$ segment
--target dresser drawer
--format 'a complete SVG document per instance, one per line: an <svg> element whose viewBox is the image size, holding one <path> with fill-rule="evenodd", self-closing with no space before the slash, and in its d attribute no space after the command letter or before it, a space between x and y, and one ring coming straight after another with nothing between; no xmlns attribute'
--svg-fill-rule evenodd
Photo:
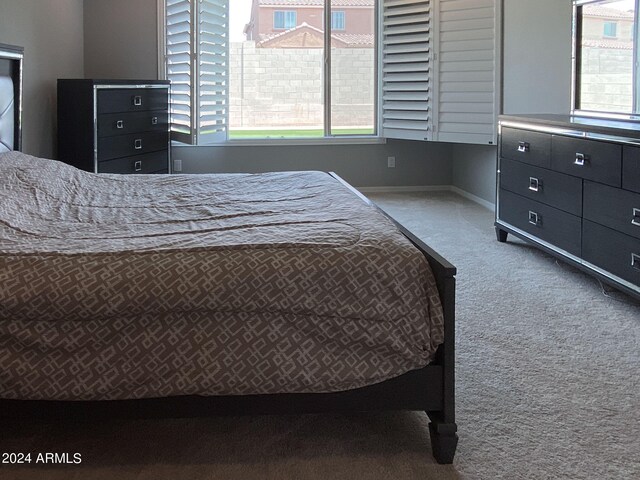
<svg viewBox="0 0 640 480"><path fill-rule="evenodd" d="M98 136L102 137L127 134L148 131L168 131L168 111L163 111L125 112L120 113L99 115L97 125Z"/></svg>
<svg viewBox="0 0 640 480"><path fill-rule="evenodd" d="M505 127L501 128L501 155L502 157L548 168L550 164L551 140L551 135L549 134Z"/></svg>
<svg viewBox="0 0 640 480"><path fill-rule="evenodd" d="M622 145L599 141L554 135L552 135L551 163L552 169L572 175L610 185L620 187L621 183L622 157Z"/></svg>
<svg viewBox="0 0 640 480"><path fill-rule="evenodd" d="M584 218L640 239L640 194L615 188L600 184L586 181L584 187Z"/></svg>
<svg viewBox="0 0 640 480"><path fill-rule="evenodd" d="M97 101L98 115L110 113L136 111L159 110L167 110L168 89L162 88L147 88L145 89L99 89L97 93L98 98Z"/></svg>
<svg viewBox="0 0 640 480"><path fill-rule="evenodd" d="M499 209L499 219L519 229L529 233L574 255L580 256L581 246L581 218L536 201L526 198L500 188Z"/></svg>
<svg viewBox="0 0 640 480"><path fill-rule="evenodd" d="M124 174L135 173L167 173L168 165L168 151L161 151L145 154L99 162L98 167L98 173L120 173Z"/></svg>
<svg viewBox="0 0 640 480"><path fill-rule="evenodd" d="M523 196L557 208L577 216L582 215L582 180L568 175L506 159L500 159L500 187Z"/></svg>
<svg viewBox="0 0 640 480"><path fill-rule="evenodd" d="M141 154L154 151L167 150L169 138L168 132L143 132L135 134L98 138L98 160L101 161L121 157Z"/></svg>
<svg viewBox="0 0 640 480"><path fill-rule="evenodd" d="M623 162L622 185L623 188L640 193L640 147L624 146L623 153Z"/></svg>
<svg viewBox="0 0 640 480"><path fill-rule="evenodd" d="M623 234L589 221L585 220L583 226L583 256L584 260L605 270L635 285L640 285L640 241L636 238Z"/></svg>

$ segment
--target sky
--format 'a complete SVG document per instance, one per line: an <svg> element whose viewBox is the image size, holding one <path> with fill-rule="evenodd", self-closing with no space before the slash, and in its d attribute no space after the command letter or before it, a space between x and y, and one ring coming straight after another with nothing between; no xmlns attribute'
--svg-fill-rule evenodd
<svg viewBox="0 0 640 480"><path fill-rule="evenodd" d="M612 8L626 11L630 11L634 10L634 6L635 2L634 0L619 0L603 5L609 8ZM232 0L233 3L234 0Z"/></svg>
<svg viewBox="0 0 640 480"><path fill-rule="evenodd" d="M230 40L233 42L240 42L245 40L245 37L243 33L244 26L249 22L250 18L252 0L229 0L230 12Z"/></svg>

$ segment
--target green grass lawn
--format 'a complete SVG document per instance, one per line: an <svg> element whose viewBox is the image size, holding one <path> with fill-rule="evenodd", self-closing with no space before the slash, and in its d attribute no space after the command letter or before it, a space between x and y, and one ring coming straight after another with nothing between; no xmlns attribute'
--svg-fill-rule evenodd
<svg viewBox="0 0 640 480"><path fill-rule="evenodd" d="M245 139L274 138L320 138L324 137L324 129L283 129L279 130L269 129L257 129L255 130L229 130L229 139ZM332 131L333 135L370 135L374 134L374 128L350 128L348 129L335 129Z"/></svg>

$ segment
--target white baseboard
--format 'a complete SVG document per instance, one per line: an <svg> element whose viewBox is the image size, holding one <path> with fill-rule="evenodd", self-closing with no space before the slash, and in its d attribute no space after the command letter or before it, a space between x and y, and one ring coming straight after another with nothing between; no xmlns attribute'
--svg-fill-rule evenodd
<svg viewBox="0 0 640 480"><path fill-rule="evenodd" d="M470 200L492 211L495 211L495 204L470 193L466 191L455 186L450 186L450 190L453 192Z"/></svg>
<svg viewBox="0 0 640 480"><path fill-rule="evenodd" d="M421 192L439 192L446 191L455 193L484 207L492 211L495 211L495 204L479 197L455 186L449 185L437 185L433 186L389 186L367 187L357 187L358 190L363 193L398 193Z"/></svg>
<svg viewBox="0 0 640 480"><path fill-rule="evenodd" d="M436 185L434 186L387 186L365 187L356 187L360 192L365 193L394 193L417 192L451 191L450 186L446 185Z"/></svg>

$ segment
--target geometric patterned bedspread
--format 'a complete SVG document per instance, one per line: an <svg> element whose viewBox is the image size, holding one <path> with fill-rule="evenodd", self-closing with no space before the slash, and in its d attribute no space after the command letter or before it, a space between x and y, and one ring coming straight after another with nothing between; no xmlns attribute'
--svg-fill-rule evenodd
<svg viewBox="0 0 640 480"><path fill-rule="evenodd" d="M195 175L95 175L55 161L12 152L0 155L0 398L76 400L122 399L184 395L220 395L340 391L376 383L428 364L443 339L443 315L433 275L424 257L386 217L323 172Z"/></svg>

